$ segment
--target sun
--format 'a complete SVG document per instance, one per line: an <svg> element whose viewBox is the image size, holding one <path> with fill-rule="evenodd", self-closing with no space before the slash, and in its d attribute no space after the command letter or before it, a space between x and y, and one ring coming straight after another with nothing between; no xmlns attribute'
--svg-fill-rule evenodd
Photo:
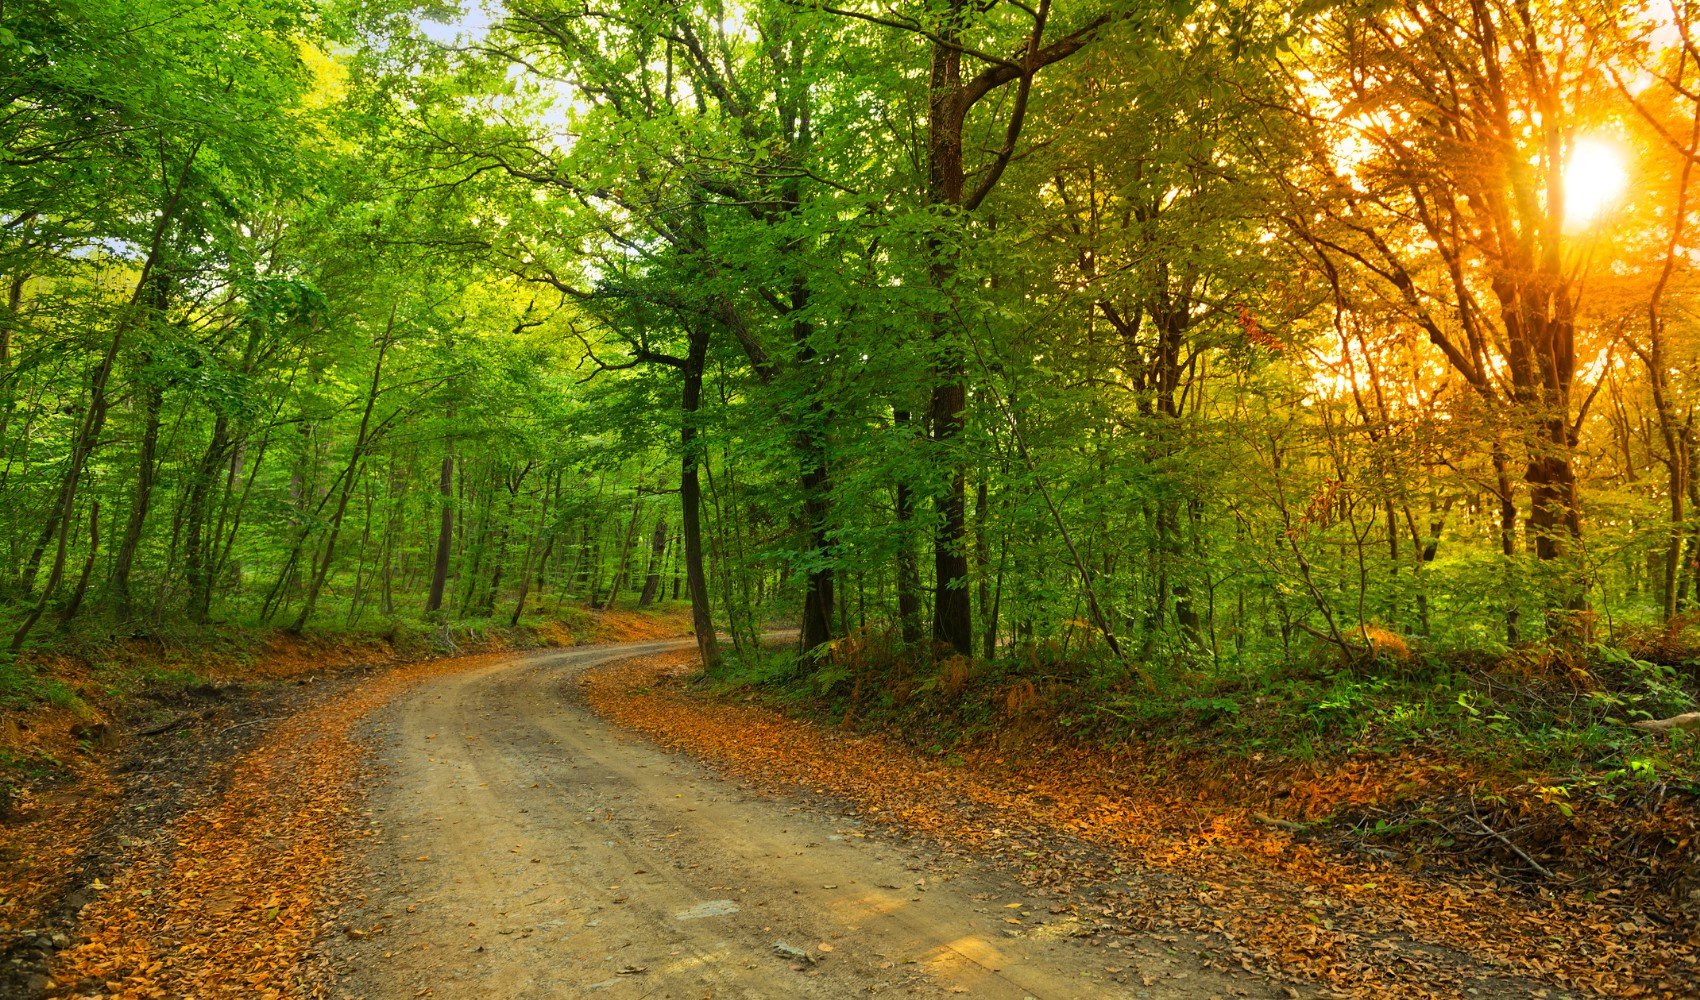
<svg viewBox="0 0 1700 1000"><path fill-rule="evenodd" d="M1611 143L1591 138L1581 138L1574 142L1563 173L1565 221L1568 228L1579 228L1590 224L1620 199L1627 188L1628 175L1624 157L1620 149Z"/></svg>

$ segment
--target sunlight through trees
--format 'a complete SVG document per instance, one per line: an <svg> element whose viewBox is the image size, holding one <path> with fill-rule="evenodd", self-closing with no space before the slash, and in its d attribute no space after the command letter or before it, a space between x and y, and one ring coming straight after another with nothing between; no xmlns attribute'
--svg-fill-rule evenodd
<svg viewBox="0 0 1700 1000"><path fill-rule="evenodd" d="M1693 448L1696 390L1694 169L1700 150L1700 55L1689 1L1209 3L715 2L520 0L462 7L391 2L26 0L3 7L0 209L0 619L13 652L66 636L247 625L373 629L398 620L519 622L563 606L691 602L704 657L747 656L768 622L799 624L801 665L827 687L856 680L833 656L849 642L935 670L955 656L1051 669L1082 662L1111 701L1135 683L1186 702L1321 664L1377 672L1396 660L1628 649L1637 663L1686 664L1700 588ZM1629 685L1621 711L1656 717L1688 707L1692 667L1683 686Z"/></svg>

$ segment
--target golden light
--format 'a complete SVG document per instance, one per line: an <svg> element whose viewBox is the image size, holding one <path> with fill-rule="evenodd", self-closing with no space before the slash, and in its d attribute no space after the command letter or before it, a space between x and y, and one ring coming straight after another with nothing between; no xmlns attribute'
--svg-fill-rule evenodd
<svg viewBox="0 0 1700 1000"><path fill-rule="evenodd" d="M1579 228L1593 222L1606 210L1616 204L1627 188L1628 176L1625 159L1620 149L1610 143L1590 138L1581 138L1574 143L1563 174L1565 217L1566 227Z"/></svg>

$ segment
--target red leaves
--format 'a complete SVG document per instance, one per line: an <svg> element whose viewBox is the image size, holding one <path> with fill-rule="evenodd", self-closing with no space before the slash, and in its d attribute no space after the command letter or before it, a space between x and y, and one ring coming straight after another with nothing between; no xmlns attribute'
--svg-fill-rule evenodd
<svg viewBox="0 0 1700 1000"><path fill-rule="evenodd" d="M1253 346L1263 348L1278 353L1285 351L1285 344L1262 328L1248 307L1244 303L1237 305L1237 319L1247 342Z"/></svg>

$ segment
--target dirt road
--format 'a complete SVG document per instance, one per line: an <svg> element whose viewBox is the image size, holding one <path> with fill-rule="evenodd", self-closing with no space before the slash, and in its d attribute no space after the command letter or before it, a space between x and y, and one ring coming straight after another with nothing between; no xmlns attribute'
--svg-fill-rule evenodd
<svg viewBox="0 0 1700 1000"><path fill-rule="evenodd" d="M872 993L996 998L1179 997L1287 997L1288 990L1241 972L1225 973L1176 938L1126 937L1115 948L1089 947L1072 936L1079 927L1000 873L893 840L824 804L764 796L611 727L577 703L575 676L595 663L682 647L680 642L655 642L522 657L427 684L374 716L382 780L367 799L375 834L357 860L365 902L341 914L348 928L332 957L339 995L372 998L560 998L847 997Z"/></svg>

